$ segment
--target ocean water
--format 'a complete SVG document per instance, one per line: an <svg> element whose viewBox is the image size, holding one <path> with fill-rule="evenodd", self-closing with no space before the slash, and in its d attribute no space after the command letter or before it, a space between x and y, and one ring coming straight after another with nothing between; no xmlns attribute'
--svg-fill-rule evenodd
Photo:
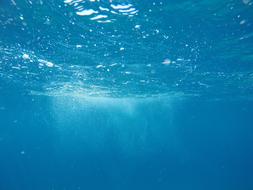
<svg viewBox="0 0 253 190"><path fill-rule="evenodd" d="M253 190L253 0L176 0L0 0L0 190L165 190Z"/></svg>

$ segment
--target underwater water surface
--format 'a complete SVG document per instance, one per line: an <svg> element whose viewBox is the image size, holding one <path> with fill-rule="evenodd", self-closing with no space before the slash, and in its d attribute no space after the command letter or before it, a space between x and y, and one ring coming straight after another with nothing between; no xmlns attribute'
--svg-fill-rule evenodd
<svg viewBox="0 0 253 190"><path fill-rule="evenodd" d="M0 0L0 190L134 190L138 189L157 190L253 190L253 0L203 0L199 1L189 0L39 0Z"/></svg>

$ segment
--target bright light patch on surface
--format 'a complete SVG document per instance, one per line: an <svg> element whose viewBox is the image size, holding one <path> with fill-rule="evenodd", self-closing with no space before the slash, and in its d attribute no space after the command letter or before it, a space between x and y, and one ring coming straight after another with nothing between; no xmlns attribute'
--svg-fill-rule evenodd
<svg viewBox="0 0 253 190"><path fill-rule="evenodd" d="M30 59L30 56L28 54L24 53L22 56L23 59L26 60Z"/></svg>
<svg viewBox="0 0 253 190"><path fill-rule="evenodd" d="M64 3L70 3L74 0L65 0Z"/></svg>
<svg viewBox="0 0 253 190"><path fill-rule="evenodd" d="M82 11L76 12L77 15L82 16L88 16L99 12L92 9L87 9Z"/></svg>
<svg viewBox="0 0 253 190"><path fill-rule="evenodd" d="M38 59L39 62L47 66L48 67L53 67L54 65L52 62L41 59Z"/></svg>
<svg viewBox="0 0 253 190"><path fill-rule="evenodd" d="M133 6L131 5L133 4L129 4L123 5L119 4L117 5L111 4L111 7L114 9L128 9Z"/></svg>
<svg viewBox="0 0 253 190"><path fill-rule="evenodd" d="M171 64L173 62L169 59L165 59L162 63L162 64L167 65Z"/></svg>
<svg viewBox="0 0 253 190"><path fill-rule="evenodd" d="M106 18L109 16L105 15L98 15L96 16L91 18L90 20L96 20Z"/></svg>

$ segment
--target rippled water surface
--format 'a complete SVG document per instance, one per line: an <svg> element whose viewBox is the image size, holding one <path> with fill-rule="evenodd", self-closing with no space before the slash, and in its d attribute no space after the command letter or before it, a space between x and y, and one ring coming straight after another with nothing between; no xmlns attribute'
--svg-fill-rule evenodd
<svg viewBox="0 0 253 190"><path fill-rule="evenodd" d="M222 1L214 0L192 1L182 0L178 1L164 0L159 1L137 0L47 0L2 0L0 4L0 70L1 88L11 85L18 86L24 93L53 95L76 94L88 96L131 97L139 97L167 95L186 96L200 96L217 99L224 98L244 98L251 99L253 94L253 2L249 0L228 0Z"/></svg>

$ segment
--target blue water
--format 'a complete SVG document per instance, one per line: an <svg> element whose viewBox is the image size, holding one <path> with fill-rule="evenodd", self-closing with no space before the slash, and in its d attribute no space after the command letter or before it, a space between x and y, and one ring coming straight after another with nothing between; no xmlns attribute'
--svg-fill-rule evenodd
<svg viewBox="0 0 253 190"><path fill-rule="evenodd" d="M200 1L188 0L153 0L0 0L0 190L140 190L253 190L253 184L253 0L204 0Z"/></svg>

